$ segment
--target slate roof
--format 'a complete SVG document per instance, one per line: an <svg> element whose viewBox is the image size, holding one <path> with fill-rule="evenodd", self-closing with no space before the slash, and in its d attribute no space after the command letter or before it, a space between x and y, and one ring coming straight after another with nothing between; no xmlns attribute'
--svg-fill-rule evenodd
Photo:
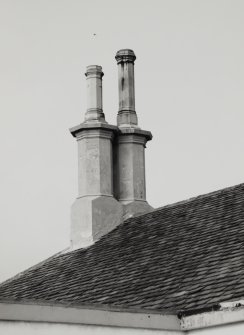
<svg viewBox="0 0 244 335"><path fill-rule="evenodd" d="M236 186L163 207L146 214L127 220L92 246L86 249L81 249L54 257L28 270L19 276L2 284L0 288L0 300L28 301L32 302L45 301L51 303L82 305L95 305L124 308L136 308L157 311L173 311L177 313L212 308L221 302L241 299L244 295L244 255L243 251L244 237L244 184Z"/></svg>

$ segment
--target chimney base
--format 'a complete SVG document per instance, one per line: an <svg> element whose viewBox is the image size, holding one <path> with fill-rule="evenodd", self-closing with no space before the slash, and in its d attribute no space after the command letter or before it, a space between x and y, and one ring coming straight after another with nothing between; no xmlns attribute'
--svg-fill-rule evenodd
<svg viewBox="0 0 244 335"><path fill-rule="evenodd" d="M93 122L89 121L74 127L70 130L73 136L76 137L78 144L78 184L79 196L75 201L71 209L71 249L84 248L94 243L101 237L109 232L122 222L123 214L123 207L113 196L113 156L112 143L114 136L118 128L107 123Z"/></svg>
<svg viewBox="0 0 244 335"><path fill-rule="evenodd" d="M123 220L125 220L131 217L132 217L145 213L146 213L151 211L155 209L146 202L148 201L143 201L138 200L130 202L124 204L120 201L123 204L123 216Z"/></svg>
<svg viewBox="0 0 244 335"><path fill-rule="evenodd" d="M115 167L114 181L115 189L115 197L123 206L124 211L123 218L125 219L140 214L151 211L153 208L148 204L146 200L145 165L145 146L147 141L151 140L152 136L150 132L136 128L127 128L119 127L119 133L114 144L114 152L116 152L114 165Z"/></svg>
<svg viewBox="0 0 244 335"><path fill-rule="evenodd" d="M111 196L102 196L86 196L76 199L72 206L71 211L71 249L74 250L80 248L88 247L94 243L104 235L108 233L116 227L122 222L123 216L123 208L121 204Z"/></svg>

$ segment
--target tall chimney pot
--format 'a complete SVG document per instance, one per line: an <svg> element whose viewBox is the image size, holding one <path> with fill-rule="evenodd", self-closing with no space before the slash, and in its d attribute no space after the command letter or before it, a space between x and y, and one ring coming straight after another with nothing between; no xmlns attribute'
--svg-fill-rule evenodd
<svg viewBox="0 0 244 335"><path fill-rule="evenodd" d="M86 74L87 90L87 110L85 116L85 121L88 122L95 122L93 121L104 122L105 120L104 114L103 112L102 89L102 78L104 74L102 71L102 67L97 65L89 65L91 66L87 66L85 76Z"/></svg>
<svg viewBox="0 0 244 335"><path fill-rule="evenodd" d="M129 49L122 49L117 52L115 57L117 61L118 66L119 86L119 110L117 118L117 122L118 126L125 127L131 126L136 127L138 123L137 117L135 109L135 96L134 73L134 62L136 58L135 54L134 54L133 50Z"/></svg>

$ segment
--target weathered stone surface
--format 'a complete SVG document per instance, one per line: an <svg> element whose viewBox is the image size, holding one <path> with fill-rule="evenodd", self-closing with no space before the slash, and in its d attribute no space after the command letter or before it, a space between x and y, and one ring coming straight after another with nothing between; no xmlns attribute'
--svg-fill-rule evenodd
<svg viewBox="0 0 244 335"><path fill-rule="evenodd" d="M112 131L101 128L95 129L85 129L76 135L78 143L78 182L79 196L98 195L105 195L112 196L112 168L113 170L112 161L112 146L111 142L113 135Z"/></svg>
<svg viewBox="0 0 244 335"><path fill-rule="evenodd" d="M137 134L136 129L133 129L133 132L125 132L120 134L117 140L117 161L116 168L117 178L115 182L116 186L116 191L118 199L123 205L124 209L124 218L130 217L136 214L147 212L153 209L146 201L146 191L145 168L145 146L147 139L147 134L142 135L141 133Z"/></svg>
<svg viewBox="0 0 244 335"><path fill-rule="evenodd" d="M122 222L123 210L122 205L111 196L86 196L81 198L77 198L72 206L71 213L71 249L75 249L88 246L92 244L96 241L102 236L106 234L112 230Z"/></svg>
<svg viewBox="0 0 244 335"><path fill-rule="evenodd" d="M122 206L113 196L113 158L112 141L114 137L114 133L118 131L118 127L107 124L102 111L102 77L103 75L101 66L88 66L86 74L87 78L87 92L88 96L87 103L87 110L85 118L85 122L71 129L71 134L77 139L78 145L78 196L71 209L71 249L88 246L117 226L121 222L123 214Z"/></svg>
<svg viewBox="0 0 244 335"><path fill-rule="evenodd" d="M127 203L135 200L146 201L145 176L145 159L144 152L145 138L135 135L126 135L128 136L121 135L118 139L118 167L119 199L122 203Z"/></svg>
<svg viewBox="0 0 244 335"><path fill-rule="evenodd" d="M145 146L147 141L152 139L152 134L148 131L141 130L138 126L138 122L135 107L134 71L134 62L136 57L133 51L129 49L123 49L118 51L115 57L117 61L118 67L119 106L119 110L117 118L117 124L119 128L119 132L114 145L115 149L114 166L115 166L114 185L115 193L118 200L123 204L124 210L124 219L140 213L149 211L153 208L146 201L145 161Z"/></svg>
<svg viewBox="0 0 244 335"><path fill-rule="evenodd" d="M154 209L153 207L149 205L147 201L142 201L134 200L136 201L132 201L125 204L123 204L123 219L125 220L129 218L133 217L140 214L148 213Z"/></svg>
<svg viewBox="0 0 244 335"><path fill-rule="evenodd" d="M79 195L71 209L71 247L76 248L83 247L91 244L117 226L121 222L123 214L122 206L113 196L113 164L112 141L114 134L114 129L104 124L94 127L91 123L90 126L81 127L75 133L78 143L78 187Z"/></svg>

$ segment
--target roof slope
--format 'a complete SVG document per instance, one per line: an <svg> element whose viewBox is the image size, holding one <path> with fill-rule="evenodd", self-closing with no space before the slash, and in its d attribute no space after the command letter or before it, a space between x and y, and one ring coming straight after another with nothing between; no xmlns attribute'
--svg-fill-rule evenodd
<svg viewBox="0 0 244 335"><path fill-rule="evenodd" d="M170 310L175 312L209 308L220 302L237 299L244 297L244 260L243 256L244 230L244 184L242 184L161 208L150 213L129 219L92 246L86 249L81 249L52 258L29 270L18 277L4 283L0 287L0 300L31 301L42 301L82 305L86 304L128 308L136 308L160 311Z"/></svg>

